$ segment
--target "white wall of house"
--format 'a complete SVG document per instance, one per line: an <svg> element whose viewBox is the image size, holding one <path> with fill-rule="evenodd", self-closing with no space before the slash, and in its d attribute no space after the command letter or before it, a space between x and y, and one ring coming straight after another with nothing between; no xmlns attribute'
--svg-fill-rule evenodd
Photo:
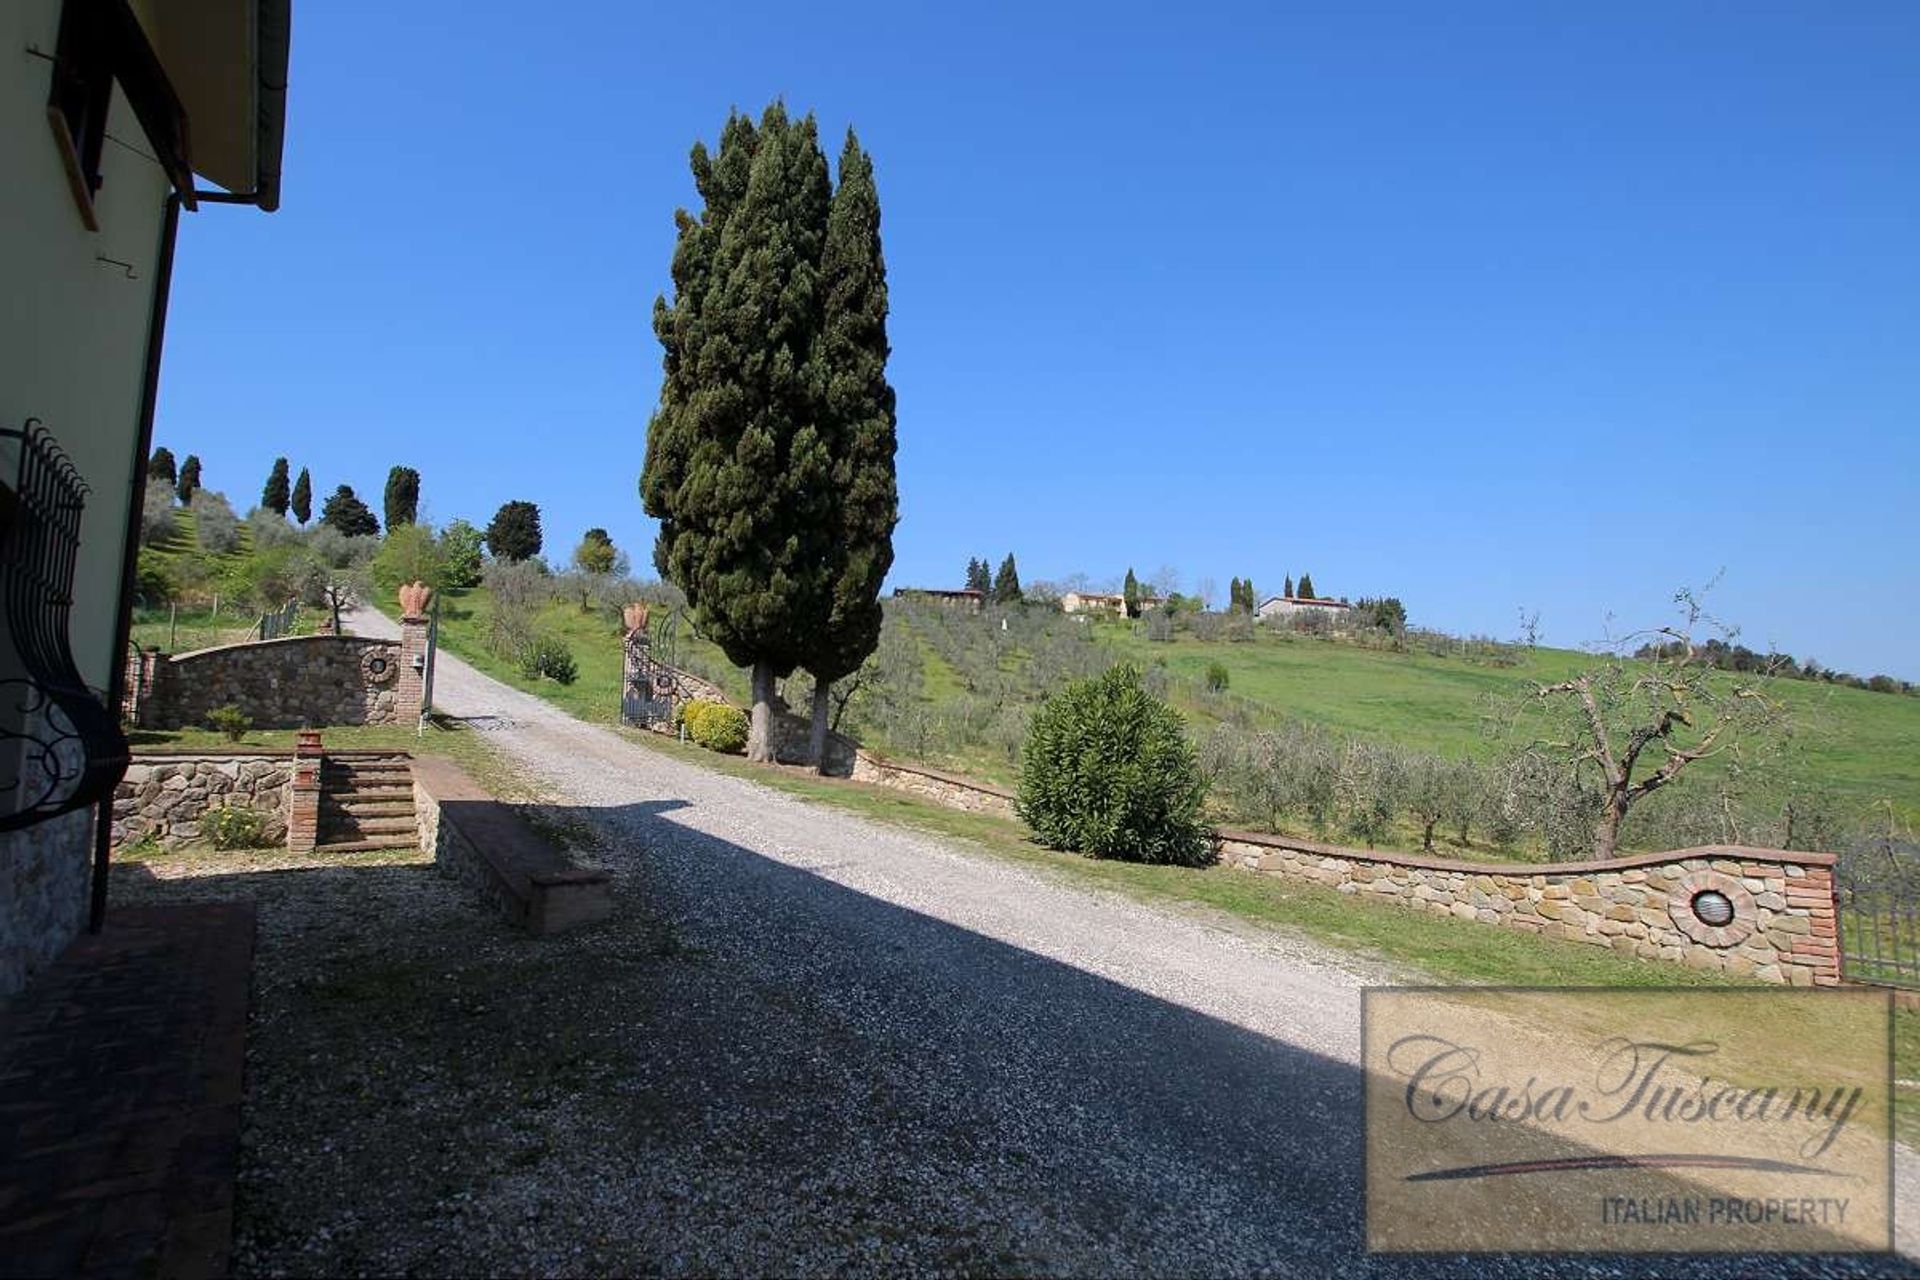
<svg viewBox="0 0 1920 1280"><path fill-rule="evenodd" d="M51 55L57 46L60 0L8 0L0 8L0 283L0 423L13 430L35 417L51 432L88 484L71 627L72 648L84 679L104 692L117 656L114 639L130 484L133 479L147 338L168 181L159 166L148 158L145 134L116 86L105 145L95 207L101 230L89 231L73 198L46 110L51 84ZM93 815L84 810L0 836L0 996L17 989L85 926ZM17 445L0 438L0 472L10 486L17 476Z"/></svg>
<svg viewBox="0 0 1920 1280"><path fill-rule="evenodd" d="M91 491L85 511L72 629L73 651L87 682L104 690L110 673L129 487L132 483L148 326L168 183L159 165L140 153L148 150L140 125L116 86L95 206L102 229L90 232L74 203L46 111L53 65L29 49L51 54L57 45L61 0L11 0L0 8L0 169L5 185L0 211L0 425L17 430L28 417L39 418L79 469ZM8 484L16 474L16 456L10 446L0 456ZM132 264L133 280L125 269L101 258Z"/></svg>
<svg viewBox="0 0 1920 1280"><path fill-rule="evenodd" d="M1256 610L1258 617L1264 620L1284 620L1303 615L1318 615L1336 619L1345 616L1349 611L1349 607L1338 602L1308 601L1283 597L1273 597L1261 603Z"/></svg>

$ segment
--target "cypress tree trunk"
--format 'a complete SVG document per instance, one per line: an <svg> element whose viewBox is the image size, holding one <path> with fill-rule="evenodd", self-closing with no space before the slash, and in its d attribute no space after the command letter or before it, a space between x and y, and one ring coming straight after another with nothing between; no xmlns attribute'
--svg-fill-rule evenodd
<svg viewBox="0 0 1920 1280"><path fill-rule="evenodd" d="M825 775L827 771L826 747L828 730L829 704L831 687L827 682L816 679L814 683L810 745L811 759L818 774Z"/></svg>
<svg viewBox="0 0 1920 1280"><path fill-rule="evenodd" d="M746 753L748 760L759 763L771 762L773 758L771 743L771 700L773 695L775 678L772 663L764 658L755 662L752 668L751 683L752 708Z"/></svg>

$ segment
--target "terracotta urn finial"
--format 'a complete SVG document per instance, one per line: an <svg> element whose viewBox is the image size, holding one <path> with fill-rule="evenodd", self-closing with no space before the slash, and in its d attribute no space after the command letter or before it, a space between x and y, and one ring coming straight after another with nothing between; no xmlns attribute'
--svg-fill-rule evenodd
<svg viewBox="0 0 1920 1280"><path fill-rule="evenodd" d="M643 602L634 602L624 606L622 615L624 624L629 633L643 633L647 630L649 618L649 606Z"/></svg>
<svg viewBox="0 0 1920 1280"><path fill-rule="evenodd" d="M417 581L401 585L398 591L399 602L404 616L419 617L424 615L433 594L432 588L421 582Z"/></svg>

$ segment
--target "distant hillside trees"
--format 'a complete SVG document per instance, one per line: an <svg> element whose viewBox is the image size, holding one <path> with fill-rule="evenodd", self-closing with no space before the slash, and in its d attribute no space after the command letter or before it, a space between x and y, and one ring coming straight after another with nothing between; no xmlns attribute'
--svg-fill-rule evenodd
<svg viewBox="0 0 1920 1280"><path fill-rule="evenodd" d="M1257 607L1254 583L1249 579L1236 578L1231 580L1229 590L1229 610L1249 614L1253 613Z"/></svg>
<svg viewBox="0 0 1920 1280"><path fill-rule="evenodd" d="M523 500L510 500L499 507L484 533L487 549L495 559L506 562L527 561L540 554L543 544L540 512L536 504Z"/></svg>
<svg viewBox="0 0 1920 1280"><path fill-rule="evenodd" d="M1317 594L1310 575L1303 573L1299 579L1298 590L1298 597L1305 599L1316 599L1320 598Z"/></svg>
<svg viewBox="0 0 1920 1280"><path fill-rule="evenodd" d="M379 532L378 521L368 506L360 499L349 485L341 484L326 501L322 509L321 522L346 537L376 536Z"/></svg>
<svg viewBox="0 0 1920 1280"><path fill-rule="evenodd" d="M299 473L291 494L289 509L294 518L304 527L312 517L312 486L309 470L303 467Z"/></svg>
<svg viewBox="0 0 1920 1280"><path fill-rule="evenodd" d="M1010 551L1002 562L993 580L991 591L992 599L997 603L1006 604L1019 603L1023 598L1024 594L1022 590L1014 555Z"/></svg>
<svg viewBox="0 0 1920 1280"><path fill-rule="evenodd" d="M603 575L613 572L618 554L610 535L605 528L595 527L587 530L573 551L572 560L574 567L584 574Z"/></svg>
<svg viewBox="0 0 1920 1280"><path fill-rule="evenodd" d="M149 480L163 482L170 497L177 482L177 466L174 454L164 445L155 448L149 460L147 474Z"/></svg>
<svg viewBox="0 0 1920 1280"><path fill-rule="evenodd" d="M420 474L415 468L396 464L390 469L383 496L383 505L386 527L391 531L399 526L414 523L417 517L420 488Z"/></svg>
<svg viewBox="0 0 1920 1280"><path fill-rule="evenodd" d="M1404 604L1396 597L1385 597L1375 598L1363 597L1353 605L1353 618L1359 624L1397 635L1405 632L1407 625L1407 614Z"/></svg>
<svg viewBox="0 0 1920 1280"><path fill-rule="evenodd" d="M1816 680L1869 691L1913 694L1917 686L1885 674L1866 678L1825 667L1813 657L1799 663L1791 655L1775 652L1761 653L1727 639L1713 637L1698 646L1696 657L1719 670L1743 673L1762 673L1789 679ZM1679 641L1666 641L1643 644L1634 654L1640 658L1676 657L1683 650Z"/></svg>
<svg viewBox="0 0 1920 1280"><path fill-rule="evenodd" d="M483 573L483 534L465 519L454 519L440 532L439 539L443 563L443 581L448 588L466 589L480 585Z"/></svg>
<svg viewBox="0 0 1920 1280"><path fill-rule="evenodd" d="M194 493L201 485L201 463L197 455L189 455L181 465L175 489L177 498L182 505L190 504Z"/></svg>
<svg viewBox="0 0 1920 1280"><path fill-rule="evenodd" d="M275 459L263 489L260 504L262 508L284 517L288 511L290 500L289 461L284 455Z"/></svg>
<svg viewBox="0 0 1920 1280"><path fill-rule="evenodd" d="M991 567L984 558L970 558L966 571L965 588L981 592L983 596L990 593L992 589Z"/></svg>

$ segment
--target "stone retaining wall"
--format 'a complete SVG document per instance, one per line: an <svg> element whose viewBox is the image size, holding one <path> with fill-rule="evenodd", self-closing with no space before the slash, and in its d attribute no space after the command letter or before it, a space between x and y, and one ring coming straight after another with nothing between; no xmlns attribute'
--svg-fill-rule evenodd
<svg viewBox="0 0 1920 1280"><path fill-rule="evenodd" d="M855 755L851 776L854 780L892 787L920 795L944 806L971 812L982 812L1015 819L1014 804L1015 793L999 787L920 766L879 760L860 750Z"/></svg>
<svg viewBox="0 0 1920 1280"><path fill-rule="evenodd" d="M210 711L232 704L250 717L254 728L297 728L313 726L410 723L419 712L417 680L411 685L414 706L402 705L403 643L353 636L313 635L216 647L180 655L142 654L139 672L138 725L144 728L206 727Z"/></svg>
<svg viewBox="0 0 1920 1280"><path fill-rule="evenodd" d="M236 804L259 812L267 817L263 839L269 844L279 845L286 837L286 789L293 773L291 754L210 752L136 754L114 795L112 839L115 847L149 838L171 848L200 840L200 820L211 807Z"/></svg>
<svg viewBox="0 0 1920 1280"><path fill-rule="evenodd" d="M1484 864L1358 851L1242 832L1221 832L1222 861L1243 869L1298 876L1350 893L1442 915L1611 949L1625 954L1798 986L1838 985L1841 971L1831 855L1713 846L1584 863L1538 864ZM1721 925L1709 909L1723 903L1731 918Z"/></svg>

